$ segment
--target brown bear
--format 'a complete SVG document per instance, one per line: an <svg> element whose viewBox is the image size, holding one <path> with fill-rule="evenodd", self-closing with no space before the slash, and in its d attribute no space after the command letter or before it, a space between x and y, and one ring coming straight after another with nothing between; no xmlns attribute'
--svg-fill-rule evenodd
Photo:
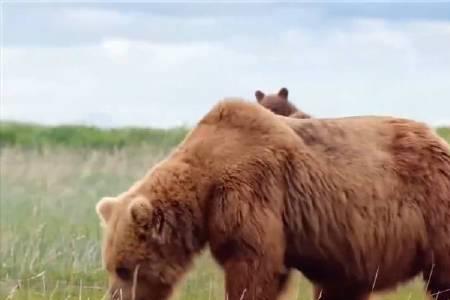
<svg viewBox="0 0 450 300"><path fill-rule="evenodd" d="M286 116L303 119L304 118L311 118L310 115L303 112L297 108L294 104L289 101L288 96L288 89L284 87L279 90L278 94L272 94L266 95L258 89L255 93L255 95L257 102L274 113L279 115Z"/></svg>
<svg viewBox="0 0 450 300"><path fill-rule="evenodd" d="M276 115L256 103L230 99L217 104L199 122L176 149L127 191L116 197L102 199L96 207L105 229L102 258L109 277L111 298L145 300L168 299L174 287L191 266L194 257L208 246L213 256L225 271L227 299L273 300L278 298L285 287L291 270L299 270L320 289L321 299L365 300L371 292L388 290L422 273L428 291L436 300L450 299L450 150L448 144L422 123L393 117L352 117L332 119L296 119Z"/></svg>

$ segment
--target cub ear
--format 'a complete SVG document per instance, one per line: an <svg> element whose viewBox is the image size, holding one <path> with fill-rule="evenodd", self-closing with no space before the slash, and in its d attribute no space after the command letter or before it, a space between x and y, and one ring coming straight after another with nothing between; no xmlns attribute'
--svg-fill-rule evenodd
<svg viewBox="0 0 450 300"><path fill-rule="evenodd" d="M288 97L288 89L284 87L283 88L282 87L278 93L279 96L285 99L289 98Z"/></svg>
<svg viewBox="0 0 450 300"><path fill-rule="evenodd" d="M106 225L111 216L113 209L117 202L116 198L112 197L104 197L97 203L96 207L96 211L98 216L102 222L102 225Z"/></svg>
<svg viewBox="0 0 450 300"><path fill-rule="evenodd" d="M259 90L258 89L255 93L255 96L258 102L261 102L265 95L264 93Z"/></svg>

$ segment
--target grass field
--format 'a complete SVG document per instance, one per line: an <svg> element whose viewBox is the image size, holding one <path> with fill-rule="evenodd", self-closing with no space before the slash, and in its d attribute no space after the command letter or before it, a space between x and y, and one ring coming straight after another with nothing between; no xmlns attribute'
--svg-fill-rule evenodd
<svg viewBox="0 0 450 300"><path fill-rule="evenodd" d="M101 268L100 251L100 227L94 208L97 201L103 196L116 194L126 189L146 172L148 168L165 156L169 147L160 147L147 143L126 147L62 147L56 144L48 145L41 143L39 147L24 147L20 145L2 145L0 157L0 204L0 226L1 230L0 257L0 299L102 299L106 287L105 274ZM223 276L206 252L198 260L194 268L180 287L179 299L223 299ZM386 300L402 299L409 300L424 299L420 283L413 282L395 292L377 297ZM311 299L311 290L309 284L301 278L297 278L295 289L289 299Z"/></svg>

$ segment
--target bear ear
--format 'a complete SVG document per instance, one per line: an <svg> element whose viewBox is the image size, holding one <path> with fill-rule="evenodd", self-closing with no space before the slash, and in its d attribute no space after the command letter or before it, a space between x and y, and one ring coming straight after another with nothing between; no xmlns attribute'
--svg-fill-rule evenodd
<svg viewBox="0 0 450 300"><path fill-rule="evenodd" d="M151 222L151 218L152 212L153 210L151 205L147 198L143 197L140 196L132 200L132 202L129 207L129 213L133 222L140 227L148 228Z"/></svg>
<svg viewBox="0 0 450 300"><path fill-rule="evenodd" d="M283 88L282 87L278 93L279 96L285 99L289 98L288 97L288 89L284 87Z"/></svg>
<svg viewBox="0 0 450 300"><path fill-rule="evenodd" d="M107 225L106 224L110 218L111 215L114 207L117 202L116 198L112 197L104 197L97 203L96 208L96 210L97 214L101 220L103 225Z"/></svg>
<svg viewBox="0 0 450 300"><path fill-rule="evenodd" d="M170 235L170 227L174 225L176 222L172 215L169 211L164 211L160 208L152 206L148 199L144 197L140 197L135 199L129 208L130 215L132 220L137 227L140 232L146 235L149 235L153 240L158 242L162 244L168 242Z"/></svg>
<svg viewBox="0 0 450 300"><path fill-rule="evenodd" d="M259 90L258 89L255 93L255 96L258 102L261 102L265 95L264 93Z"/></svg>

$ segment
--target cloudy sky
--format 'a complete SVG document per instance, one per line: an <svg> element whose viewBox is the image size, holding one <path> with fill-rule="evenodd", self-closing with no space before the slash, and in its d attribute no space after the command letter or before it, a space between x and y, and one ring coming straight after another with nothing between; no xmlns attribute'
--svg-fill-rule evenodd
<svg viewBox="0 0 450 300"><path fill-rule="evenodd" d="M276 92L282 86L289 88L291 100L300 108L317 117L326 117L369 114L395 115L424 121L433 125L450 122L450 3L359 3L343 2L299 3L255 2L243 4L233 3L142 3L133 4L104 2L72 4L17 2L2 3L2 78L1 119L29 121L47 124L84 123L105 126L150 126L165 127L184 124L192 125L219 100L227 96L239 96L254 102L254 91Z"/></svg>

